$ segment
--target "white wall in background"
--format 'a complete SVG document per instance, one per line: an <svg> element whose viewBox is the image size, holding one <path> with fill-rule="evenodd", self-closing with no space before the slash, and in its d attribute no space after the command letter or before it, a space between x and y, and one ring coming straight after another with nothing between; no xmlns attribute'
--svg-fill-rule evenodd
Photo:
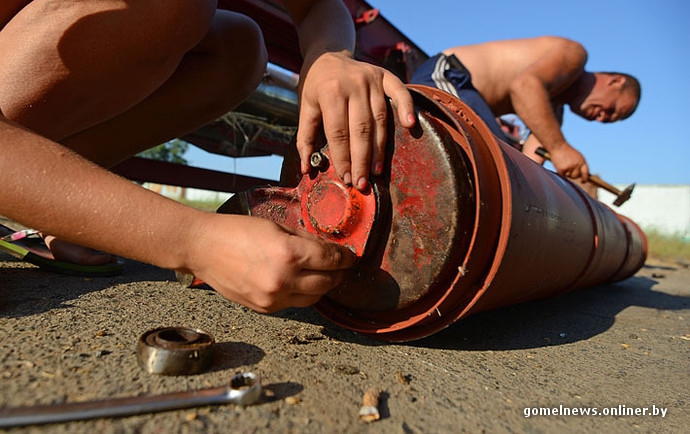
<svg viewBox="0 0 690 434"><path fill-rule="evenodd" d="M655 229L662 233L669 235L679 235L690 240L690 185L636 185L633 190L631 198L619 207L612 206L615 196L604 190L599 189L598 194L599 200L605 203L618 213L630 218L643 229ZM622 190L626 188L626 185L615 185L615 187Z"/></svg>

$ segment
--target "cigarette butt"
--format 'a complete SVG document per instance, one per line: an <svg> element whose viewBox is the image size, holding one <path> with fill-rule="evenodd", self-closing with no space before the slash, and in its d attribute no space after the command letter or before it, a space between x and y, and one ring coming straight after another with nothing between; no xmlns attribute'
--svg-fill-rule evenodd
<svg viewBox="0 0 690 434"><path fill-rule="evenodd" d="M375 421L380 419L380 415L378 409L378 404L380 392L376 389L371 388L364 395L363 400L363 404L359 412L359 418L367 423Z"/></svg>

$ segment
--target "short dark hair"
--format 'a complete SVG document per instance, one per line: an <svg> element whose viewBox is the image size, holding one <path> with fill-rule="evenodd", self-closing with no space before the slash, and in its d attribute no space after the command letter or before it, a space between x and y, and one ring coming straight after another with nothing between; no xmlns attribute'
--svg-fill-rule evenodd
<svg viewBox="0 0 690 434"><path fill-rule="evenodd" d="M631 113L630 114L634 113L638 105L641 98L641 87L640 83L638 79L632 75L626 73L616 72L601 72L602 74L613 75L618 75L624 77L625 81L622 88L621 87L621 92L627 92L633 96L636 100L636 104Z"/></svg>

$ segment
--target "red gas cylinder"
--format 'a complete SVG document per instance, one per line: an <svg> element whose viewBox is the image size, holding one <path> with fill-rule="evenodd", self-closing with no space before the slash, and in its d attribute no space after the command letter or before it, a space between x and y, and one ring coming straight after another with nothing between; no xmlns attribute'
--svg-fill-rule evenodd
<svg viewBox="0 0 690 434"><path fill-rule="evenodd" d="M255 189L238 195L218 211L247 213L304 229L352 248L361 258L343 283L322 298L315 307L326 318L346 328L383 340L406 341L425 337L472 313L550 296L585 287L625 279L641 268L648 254L645 235L636 224L583 192L577 185L539 165L495 137L481 119L463 101L432 87L409 85L418 111L418 126L410 130L400 126L393 115L387 150L387 172L373 180L372 191L361 193L342 184L327 165L322 164L294 188ZM320 156L328 159L327 148Z"/></svg>

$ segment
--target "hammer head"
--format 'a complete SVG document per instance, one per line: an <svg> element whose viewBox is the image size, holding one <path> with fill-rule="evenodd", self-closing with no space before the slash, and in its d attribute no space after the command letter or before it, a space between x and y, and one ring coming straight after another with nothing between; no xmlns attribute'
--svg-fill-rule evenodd
<svg viewBox="0 0 690 434"><path fill-rule="evenodd" d="M635 184L633 183L621 192L613 203L616 207L620 206L628 200L631 196L633 190L635 186Z"/></svg>

